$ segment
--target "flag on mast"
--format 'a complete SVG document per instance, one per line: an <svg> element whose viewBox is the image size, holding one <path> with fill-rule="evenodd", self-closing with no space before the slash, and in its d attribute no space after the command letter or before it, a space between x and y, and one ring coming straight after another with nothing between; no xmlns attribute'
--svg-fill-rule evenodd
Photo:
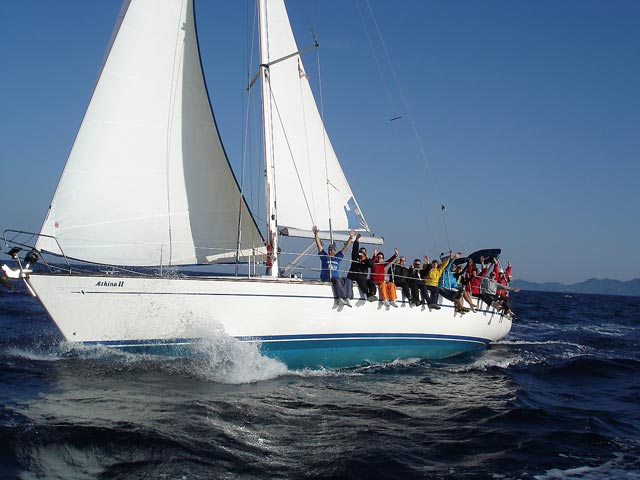
<svg viewBox="0 0 640 480"><path fill-rule="evenodd" d="M306 74L303 69L299 58L298 60L298 66L299 78L307 78Z"/></svg>

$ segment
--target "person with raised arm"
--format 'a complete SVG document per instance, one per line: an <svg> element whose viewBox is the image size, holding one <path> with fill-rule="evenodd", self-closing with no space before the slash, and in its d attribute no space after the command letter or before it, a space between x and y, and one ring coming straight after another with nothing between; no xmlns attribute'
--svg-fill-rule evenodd
<svg viewBox="0 0 640 480"><path fill-rule="evenodd" d="M406 267L406 256L399 256L396 260L388 269L389 279L391 283L393 283L400 288L405 299L411 304L412 300L412 296L409 284L409 277L410 271L408 267Z"/></svg>
<svg viewBox="0 0 640 480"><path fill-rule="evenodd" d="M445 268L454 257L453 251L449 251L449 256L445 258L441 265L437 260L433 260L429 269L425 277L425 283L428 294L427 305L429 309L441 309L438 304L439 292L438 282ZM428 257L425 258L428 263Z"/></svg>
<svg viewBox="0 0 640 480"><path fill-rule="evenodd" d="M483 294L487 299L492 301L491 305L503 314L508 316L511 318L515 316L512 310L512 304L508 292L512 291L516 293L520 291L518 288L514 288L508 285L511 272L511 265L509 262L506 271L499 269L497 280L492 279L482 284L483 288ZM498 265L496 260L494 269L497 269Z"/></svg>
<svg viewBox="0 0 640 480"><path fill-rule="evenodd" d="M317 226L313 226L312 231L313 231L316 245L321 261L321 267L320 280L332 283L334 294L339 305L344 305L351 307L350 300L353 296L352 282L345 278L341 278L339 267L346 251L353 238L354 230L350 231L348 239L345 243L341 251L337 252L336 245L332 243L328 247L326 252L322 247L318 234L319 231Z"/></svg>
<svg viewBox="0 0 640 480"><path fill-rule="evenodd" d="M473 263L472 268L468 268L471 272L469 279L467 284L468 290L472 297L479 298L477 299L482 300L481 293L481 283L487 275L490 269L491 265L485 265L484 261L484 257L480 256L480 263L482 267L482 271L478 272ZM477 308L481 307L479 302L478 302Z"/></svg>
<svg viewBox="0 0 640 480"><path fill-rule="evenodd" d="M385 281L385 270L387 266L395 260L398 255L398 249L394 248L394 255L385 262L383 253L379 252L377 248L374 248L373 263L370 277L373 282L379 289L379 300L386 306L390 305L397 308L395 301L397 297L395 284Z"/></svg>
<svg viewBox="0 0 640 480"><path fill-rule="evenodd" d="M468 310L463 305L463 288L458 284L457 279L458 268L454 261L450 261L443 271L438 283L439 289L439 293L445 298L454 303L455 311L463 316ZM455 259L459 258L462 252L457 252Z"/></svg>
<svg viewBox="0 0 640 480"><path fill-rule="evenodd" d="M369 277L369 271L372 267L373 264L371 259L367 257L367 251L365 247L360 247L359 240L362 236L358 233L353 244L351 257L352 263L347 278L356 282L362 294L366 299L368 301L375 301L379 298L376 295L376 286Z"/></svg>

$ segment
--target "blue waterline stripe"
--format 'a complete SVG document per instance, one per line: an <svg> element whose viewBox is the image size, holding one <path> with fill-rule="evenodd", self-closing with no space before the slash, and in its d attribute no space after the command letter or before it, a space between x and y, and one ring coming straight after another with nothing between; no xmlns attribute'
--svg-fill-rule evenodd
<svg viewBox="0 0 640 480"><path fill-rule="evenodd" d="M243 341L255 341L257 338L260 341L286 341L309 340L326 340L347 339L351 340L364 339L419 339L442 340L449 340L468 341L484 343L488 343L490 341L475 337L434 334L404 333L350 333L346 334L311 334L289 335L280 335L253 337L246 336L244 337L233 337Z"/></svg>
<svg viewBox="0 0 640 480"><path fill-rule="evenodd" d="M424 340L451 341L486 344L490 344L490 340L474 337L433 334L378 333L352 333L348 334L309 334L295 335L253 336L233 337L242 342L294 342L298 341L313 342L333 341L337 340L350 341L379 340ZM153 339L147 340L121 340L99 341L81 342L86 345L94 345L117 346L121 347L130 346L153 345L183 345L197 343L202 339L177 338L168 340Z"/></svg>

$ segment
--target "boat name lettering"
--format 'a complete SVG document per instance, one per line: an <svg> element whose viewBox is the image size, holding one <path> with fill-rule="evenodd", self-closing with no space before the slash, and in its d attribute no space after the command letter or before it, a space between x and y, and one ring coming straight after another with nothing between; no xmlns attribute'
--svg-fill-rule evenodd
<svg viewBox="0 0 640 480"><path fill-rule="evenodd" d="M124 281L113 282L111 281L100 281L94 286L99 287L123 287L124 285Z"/></svg>

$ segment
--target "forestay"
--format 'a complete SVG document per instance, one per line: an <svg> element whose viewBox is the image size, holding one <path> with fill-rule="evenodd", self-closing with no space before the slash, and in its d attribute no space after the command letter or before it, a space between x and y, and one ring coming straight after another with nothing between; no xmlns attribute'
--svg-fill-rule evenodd
<svg viewBox="0 0 640 480"><path fill-rule="evenodd" d="M202 73L191 0L135 0L124 4L120 22L115 29L111 46L41 231L45 234L55 236L67 256L100 263L123 265L195 264L230 256L236 250L239 211L242 207L242 250L251 254L254 247L263 245L263 240L240 194L217 131ZM54 241L41 237L36 248L60 253Z"/></svg>

